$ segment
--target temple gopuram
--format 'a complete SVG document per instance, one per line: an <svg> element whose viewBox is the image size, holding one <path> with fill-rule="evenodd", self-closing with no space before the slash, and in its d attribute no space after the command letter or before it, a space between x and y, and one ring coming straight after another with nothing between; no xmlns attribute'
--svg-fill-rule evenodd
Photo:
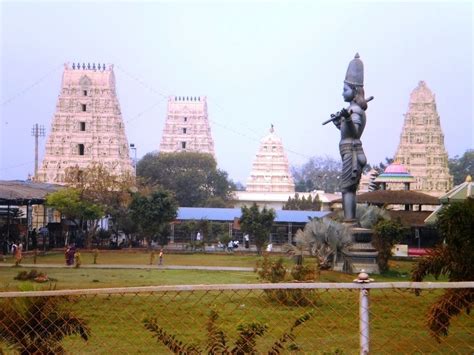
<svg viewBox="0 0 474 355"><path fill-rule="evenodd" d="M412 189L438 196L452 188L453 182L453 177L449 174L448 161L448 155L444 145L444 136L441 129L440 118L437 112L435 97L424 81L420 81L418 85L413 91L410 96L409 108L406 114L398 148L393 160L405 166L409 172L416 180L412 185Z"/></svg>
<svg viewBox="0 0 474 355"><path fill-rule="evenodd" d="M129 154L129 148L116 90L113 65L76 63L71 64L65 63L60 92L51 126L51 131L47 139L44 159L34 180L40 182L65 184L65 170L70 167L78 167L83 170L95 162L103 165L114 175L133 174L134 171Z"/></svg>
<svg viewBox="0 0 474 355"><path fill-rule="evenodd" d="M184 152L191 152L208 153L215 157L214 144L208 119L207 100L205 96L191 97L177 96L173 96L168 98L167 116L159 149L159 153Z"/></svg>

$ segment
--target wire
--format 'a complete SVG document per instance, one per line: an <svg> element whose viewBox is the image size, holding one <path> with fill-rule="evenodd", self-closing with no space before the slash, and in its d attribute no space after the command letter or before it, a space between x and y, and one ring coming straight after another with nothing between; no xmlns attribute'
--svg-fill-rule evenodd
<svg viewBox="0 0 474 355"><path fill-rule="evenodd" d="M39 84L47 78L53 73L57 71L59 68L63 66L63 64L57 66L46 74L41 77L31 84L2 102L1 105L3 106L8 104L13 101L17 98L22 96L26 93L31 89Z"/></svg>
<svg viewBox="0 0 474 355"><path fill-rule="evenodd" d="M248 127L242 126L252 132L256 136L250 136L227 125L219 122L213 119L207 119L214 124L223 128L235 134L239 135L248 139L252 141L260 141L259 133L252 129ZM153 92L168 100L169 96L157 90L143 80L125 70L121 66L115 65L118 69L132 79L136 81L144 87ZM297 152L293 150L285 148L285 151L308 159L312 157L305 154ZM212 101L213 105L225 113L227 112L217 101L211 98L208 98L209 101ZM143 111L133 118L125 122L128 122L136 119L142 116L146 112L157 105L157 103L147 109Z"/></svg>

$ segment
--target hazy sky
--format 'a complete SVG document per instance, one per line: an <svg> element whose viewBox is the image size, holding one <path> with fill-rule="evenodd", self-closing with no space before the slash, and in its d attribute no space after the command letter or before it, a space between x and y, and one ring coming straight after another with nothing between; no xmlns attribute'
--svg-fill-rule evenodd
<svg viewBox="0 0 474 355"><path fill-rule="evenodd" d="M367 125L362 139L369 163L375 164L395 154L411 92L422 79L435 94L448 154L452 157L474 147L473 98L473 6L471 2L337 2L333 1L199 2L22 2L2 1L1 5L1 88L0 179L24 179L34 171L34 138L30 135L34 123L43 124L49 134L59 92L64 62L114 63L118 94L129 143L135 143L139 157L158 149L166 116L167 95L207 96L210 123L219 167L227 171L232 179L245 184L261 139L273 124L287 151L290 164L299 166L315 155L327 155L339 159L338 147L339 133L333 125L320 125L332 113L343 108L342 85L349 62L358 51L365 65L365 93L376 97L367 110ZM44 155L45 139L40 139L40 158Z"/></svg>

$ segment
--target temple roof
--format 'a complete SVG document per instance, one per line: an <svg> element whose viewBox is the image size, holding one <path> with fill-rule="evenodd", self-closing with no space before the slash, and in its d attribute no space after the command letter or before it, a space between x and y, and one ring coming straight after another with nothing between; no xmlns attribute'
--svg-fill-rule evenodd
<svg viewBox="0 0 474 355"><path fill-rule="evenodd" d="M474 198L474 184L470 175L469 174L466 178L465 182L455 187L445 194L439 197L440 203L446 204L448 203L462 201L468 198Z"/></svg>
<svg viewBox="0 0 474 355"><path fill-rule="evenodd" d="M417 181L407 170L402 164L396 163L392 163L387 167L383 173L376 177L374 181L377 183L409 183Z"/></svg>
<svg viewBox="0 0 474 355"><path fill-rule="evenodd" d="M438 198L432 196L424 193L414 191L398 190L377 190L375 191L369 192L358 195L357 198L358 203L366 203L380 205L389 204L428 205L440 205Z"/></svg>
<svg viewBox="0 0 474 355"><path fill-rule="evenodd" d="M0 182L0 204L22 205L31 204L42 204L47 194L52 193L64 187L62 186L53 184L33 182L29 181L14 180L8 181L4 180Z"/></svg>

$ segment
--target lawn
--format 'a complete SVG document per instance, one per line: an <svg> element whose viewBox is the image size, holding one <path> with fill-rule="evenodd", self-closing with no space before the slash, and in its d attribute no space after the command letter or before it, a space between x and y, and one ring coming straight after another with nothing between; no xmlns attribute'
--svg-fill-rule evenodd
<svg viewBox="0 0 474 355"><path fill-rule="evenodd" d="M164 263L170 265L186 265L209 266L231 266L254 267L255 263L258 258L255 254L251 255L218 253L167 253L165 250ZM149 265L151 252L139 251L125 251L100 251L97 260L97 264L102 264L143 265ZM45 255L37 255L37 263L46 264L65 264L64 254L59 252L52 252ZM81 251L82 264L93 264L93 252ZM33 255L28 255L23 258L22 263L29 264L33 264ZM6 263L13 263L13 259L11 256L7 258ZM158 261L158 253L155 254L155 265Z"/></svg>
<svg viewBox="0 0 474 355"><path fill-rule="evenodd" d="M338 353L350 354L359 352L358 313L359 292L355 290L314 290L310 295L311 304L304 306L286 305L269 300L266 294L259 290L230 291L158 292L125 295L121 294L69 297L63 307L87 321L91 329L91 339L86 343L77 336L68 337L64 343L69 352L102 354L109 353L111 348L120 353L167 353L166 348L161 345L143 325L144 318L155 317L165 331L186 343L195 343L204 351L206 344L206 326L210 309L217 311L220 317L215 324L224 332L230 345L237 336L237 325L246 322L259 322L268 326L267 334L257 340L257 347L260 352L266 352L274 341L284 333L298 317L309 311L313 312L312 318L296 329L296 341L304 353ZM433 302L444 291L423 292L419 298L410 291L398 290L372 290L370 294L371 350L376 353L455 353L472 353L474 346L474 322L472 316L463 315L453 321L449 336L439 344L430 336L425 323L427 310ZM254 272L204 271L198 270L54 268L37 269L48 274L54 281L49 285L13 280L20 270L31 270L24 267L1 267L0 272L0 285L4 285L4 290L57 288L62 289L188 284L244 284L261 282ZM253 267L260 258L254 255L196 254L165 254L165 263L174 265L229 266ZM148 265L149 253L104 252L99 255L99 264ZM390 261L391 271L384 275L372 275L377 281L408 281L413 262ZM319 282L351 282L356 276L330 271L322 271ZM64 260L62 253L38 257L37 262L43 264L62 264ZM83 253L83 264L91 264L93 259L91 254ZM285 264L291 267L291 260L286 259ZM306 262L313 263L313 259L305 258ZM26 258L25 264L33 261Z"/></svg>

